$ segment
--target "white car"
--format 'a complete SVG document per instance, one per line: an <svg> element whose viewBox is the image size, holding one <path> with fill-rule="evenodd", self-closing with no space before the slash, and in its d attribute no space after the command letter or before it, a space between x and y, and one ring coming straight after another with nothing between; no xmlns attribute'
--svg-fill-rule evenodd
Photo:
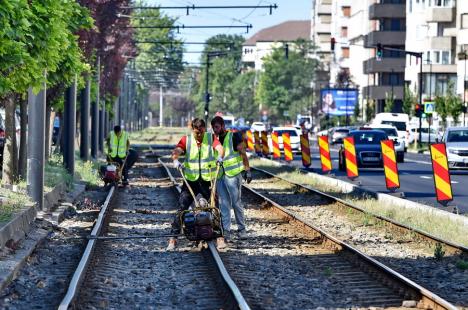
<svg viewBox="0 0 468 310"><path fill-rule="evenodd" d="M266 131L266 125L264 123L260 122L253 122L250 129L252 132L259 131L257 132Z"/></svg>
<svg viewBox="0 0 468 310"><path fill-rule="evenodd" d="M429 142L429 136L430 138L430 142L432 143L439 141L442 139L442 135L434 128L430 127L430 135L429 132L429 128L427 127L422 127L421 130L421 142L425 143ZM411 127L409 136L410 138L410 143L414 142L419 140L419 127Z"/></svg>
<svg viewBox="0 0 468 310"><path fill-rule="evenodd" d="M398 136L398 133L396 127L390 125L386 125L382 124L380 125L370 125L369 128L371 128L375 130L380 130L384 132L385 132L389 139L390 139L394 141L394 147L396 155L396 158L397 162L404 162L405 144L405 139Z"/></svg>
<svg viewBox="0 0 468 310"><path fill-rule="evenodd" d="M446 143L447 154L449 166L449 169L468 169L468 127L448 127L445 132L443 136L442 141Z"/></svg>
<svg viewBox="0 0 468 310"><path fill-rule="evenodd" d="M280 150L281 152L284 149L282 135L285 131L285 133L289 133L292 152L297 152L297 153L301 152L300 139L301 131L294 127L273 127L272 132L273 134L274 132L278 134L278 142ZM269 144L270 152L273 152L272 140L271 139L271 133L269 136Z"/></svg>

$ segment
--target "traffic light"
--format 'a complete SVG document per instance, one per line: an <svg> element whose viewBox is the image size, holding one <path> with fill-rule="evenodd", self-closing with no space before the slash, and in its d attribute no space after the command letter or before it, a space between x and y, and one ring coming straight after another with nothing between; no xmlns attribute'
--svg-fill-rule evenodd
<svg viewBox="0 0 468 310"><path fill-rule="evenodd" d="M331 46L331 51L333 52L335 49L335 45L336 41L334 37L331 37L331 42L330 40Z"/></svg>
<svg viewBox="0 0 468 310"><path fill-rule="evenodd" d="M382 46L379 42L377 45L376 55L376 59L377 61L381 61L383 56L383 51Z"/></svg>
<svg viewBox="0 0 468 310"><path fill-rule="evenodd" d="M423 106L421 104L417 103L416 102L415 109L415 116L419 118L420 117L422 117L423 111Z"/></svg>

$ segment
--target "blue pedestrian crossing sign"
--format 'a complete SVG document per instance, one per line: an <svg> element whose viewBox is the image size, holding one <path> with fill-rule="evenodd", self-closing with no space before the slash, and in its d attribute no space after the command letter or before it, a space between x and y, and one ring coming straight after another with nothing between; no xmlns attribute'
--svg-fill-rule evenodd
<svg viewBox="0 0 468 310"><path fill-rule="evenodd" d="M427 114L433 114L435 111L435 102L424 102L424 113Z"/></svg>

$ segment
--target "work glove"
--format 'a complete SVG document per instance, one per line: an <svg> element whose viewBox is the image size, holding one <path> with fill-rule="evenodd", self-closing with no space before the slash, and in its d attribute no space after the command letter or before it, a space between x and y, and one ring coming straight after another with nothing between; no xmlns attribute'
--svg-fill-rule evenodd
<svg viewBox="0 0 468 310"><path fill-rule="evenodd" d="M222 165L223 161L223 158L220 156L218 156L217 161L216 161L218 165Z"/></svg>
<svg viewBox="0 0 468 310"><path fill-rule="evenodd" d="M244 180L248 185L252 180L252 175L250 170L245 171L245 169L242 173L242 176Z"/></svg>
<svg viewBox="0 0 468 310"><path fill-rule="evenodd" d="M173 162L173 167L178 170L179 169L182 167L182 163L180 163L176 158Z"/></svg>

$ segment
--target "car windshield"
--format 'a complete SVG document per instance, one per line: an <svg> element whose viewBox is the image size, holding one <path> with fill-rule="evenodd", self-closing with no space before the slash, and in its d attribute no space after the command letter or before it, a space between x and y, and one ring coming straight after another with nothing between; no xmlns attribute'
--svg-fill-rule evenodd
<svg viewBox="0 0 468 310"><path fill-rule="evenodd" d="M388 135L386 136L398 136L397 131L393 128L374 128L375 130L379 130L384 132Z"/></svg>
<svg viewBox="0 0 468 310"><path fill-rule="evenodd" d="M376 132L358 132L356 133L352 133L351 136L353 136L355 141L355 144L379 144L381 140L383 140L387 138L385 134L384 133Z"/></svg>
<svg viewBox="0 0 468 310"><path fill-rule="evenodd" d="M382 124L389 125L396 127L398 131L406 131L406 124L405 122L393 121L382 121Z"/></svg>
<svg viewBox="0 0 468 310"><path fill-rule="evenodd" d="M292 136L298 136L296 131L292 130L275 130L272 132L276 132L278 135L278 137L282 136L283 133L289 133L290 138Z"/></svg>
<svg viewBox="0 0 468 310"><path fill-rule="evenodd" d="M468 130L452 130L448 132L447 141L448 142L468 142Z"/></svg>
<svg viewBox="0 0 468 310"><path fill-rule="evenodd" d="M346 133L346 135L349 131L349 129L336 129L335 132L338 133Z"/></svg>

